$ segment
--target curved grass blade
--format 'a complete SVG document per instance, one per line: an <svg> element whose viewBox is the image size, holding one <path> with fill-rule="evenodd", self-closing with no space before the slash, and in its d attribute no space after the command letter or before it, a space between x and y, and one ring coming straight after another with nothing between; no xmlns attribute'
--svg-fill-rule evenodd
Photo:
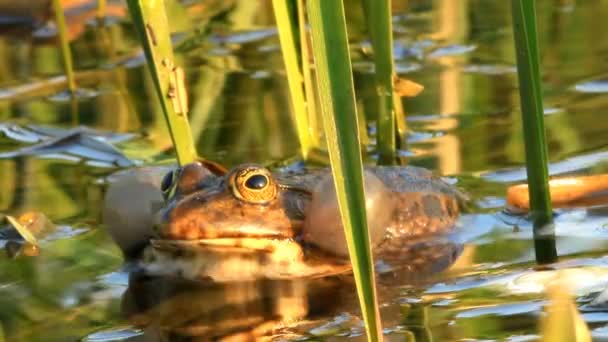
<svg viewBox="0 0 608 342"><path fill-rule="evenodd" d="M373 264L367 228L366 212L363 182L363 173L354 90L345 19L342 1L308 0L307 6L311 27L314 59L316 66L320 104L341 217L344 224L350 257L353 269L363 316L365 320L367 336L370 341L378 341L382 339L382 333L376 299Z"/></svg>
<svg viewBox="0 0 608 342"><path fill-rule="evenodd" d="M168 23L165 8L164 1L134 0L127 0L128 8L140 38L161 105L176 152L178 163L182 165L194 161L197 157L187 116L188 108L183 69L175 65Z"/></svg>
<svg viewBox="0 0 608 342"><path fill-rule="evenodd" d="M287 77L291 100L295 118L297 131L300 142L301 152L305 160L311 148L311 142L307 109L307 103L304 91L304 80L303 80L299 49L297 42L297 31L298 25L292 13L297 9L294 2L290 0L274 0L272 1L275 18L277 24L283 59L287 73ZM310 104L314 105L314 101Z"/></svg>
<svg viewBox="0 0 608 342"><path fill-rule="evenodd" d="M547 159L548 151L546 143L543 112L543 105L537 41L535 6L535 1L519 0L512 0L512 11L515 40L517 63L526 155L526 161L531 213L534 224L535 247L537 262L542 263L554 262L557 258L554 233L551 228L552 220L552 211L549 192Z"/></svg>
<svg viewBox="0 0 608 342"><path fill-rule="evenodd" d="M72 57L69 45L68 32L66 27L65 18L61 2L61 0L53 0L53 8L59 36L62 55L65 70L68 83L68 89L73 95L77 88L74 75Z"/></svg>

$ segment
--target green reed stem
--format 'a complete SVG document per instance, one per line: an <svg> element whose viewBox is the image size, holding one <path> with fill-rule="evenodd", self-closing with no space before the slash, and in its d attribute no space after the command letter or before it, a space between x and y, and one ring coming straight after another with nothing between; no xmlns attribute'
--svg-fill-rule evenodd
<svg viewBox="0 0 608 342"><path fill-rule="evenodd" d="M296 8L293 1L287 0L273 0L272 2L279 35L283 59L286 68L288 84L295 118L297 131L300 143L302 156L306 159L311 147L311 143L306 99L304 91L304 82L300 62L299 45L296 43L298 35L296 31L298 29L297 18L292 13Z"/></svg>
<svg viewBox="0 0 608 342"><path fill-rule="evenodd" d="M168 127L176 152L178 163L182 165L198 159L190 128L187 114L188 110L187 95L183 71L180 67L176 66L170 38L170 31L165 10L164 1L160 0L155 1L143 0L127 0L128 7L133 21L140 37L148 64Z"/></svg>
<svg viewBox="0 0 608 342"><path fill-rule="evenodd" d="M393 164L395 159L396 143L396 129L394 105L393 78L394 73L393 54L392 23L390 0L363 0L363 4L365 9L366 21L372 44L373 50L373 57L375 68L375 80L378 99L377 118L377 142L380 163L384 164L388 163Z"/></svg>
<svg viewBox="0 0 608 342"><path fill-rule="evenodd" d="M406 139L407 131L406 112L403 105L401 97L395 92L393 92L393 107L395 114L397 129L397 134L399 138L399 144L396 146L401 149L406 149Z"/></svg>
<svg viewBox="0 0 608 342"><path fill-rule="evenodd" d="M512 12L517 60L517 64L524 134L531 214L533 219L535 236L539 249L536 250L537 260L541 262L551 262L556 260L555 240L554 233L545 234L546 228L552 224L552 211L548 181L548 152L545 136L543 106L536 27L535 6L535 1L523 0L512 0Z"/></svg>
<svg viewBox="0 0 608 342"><path fill-rule="evenodd" d="M63 62L66 75L68 82L68 89L73 95L77 88L74 75L72 57L69 45L69 41L67 27L66 28L65 18L61 2L61 0L53 0L53 9L58 30Z"/></svg>
<svg viewBox="0 0 608 342"><path fill-rule="evenodd" d="M319 147L320 130L318 121L317 106L317 98L314 89L314 76L311 70L311 51L310 51L308 30L306 25L305 6L305 0L297 0L297 7L299 30L300 36L299 36L301 56L301 63L303 75L305 93L307 101L308 124L309 128L311 143L313 147Z"/></svg>
<svg viewBox="0 0 608 342"><path fill-rule="evenodd" d="M376 297L372 257L367 227L362 164L354 90L344 10L342 1L308 0L307 6L311 29L320 104L328 148L341 216L344 224L348 247L367 333L368 339L372 341L382 341L382 333Z"/></svg>

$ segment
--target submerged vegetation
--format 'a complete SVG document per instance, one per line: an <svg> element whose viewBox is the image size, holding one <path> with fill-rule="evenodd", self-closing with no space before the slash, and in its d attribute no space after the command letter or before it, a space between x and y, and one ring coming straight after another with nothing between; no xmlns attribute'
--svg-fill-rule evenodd
<svg viewBox="0 0 608 342"><path fill-rule="evenodd" d="M143 126L154 133L141 140L119 142L120 152L150 164L172 162L173 149L180 165L202 157L230 163L251 161L284 166L286 157L296 156L314 164L316 155L329 154L368 337L379 341L384 333L424 335L436 321L457 322L459 332L442 339L461 337L500 338L511 327L489 309L503 299L494 299L497 288L466 285L455 291L449 282L459 285L456 272L444 287L429 284L426 294L405 289L399 300L401 320L385 330L381 328L366 221L362 165L373 162L388 164L414 161L416 165L438 168L449 176L458 175L467 190L480 191L475 197L479 217L491 222L473 248L465 267L467 276L497 277L511 267L527 271L532 260L523 256L530 241L509 234L525 220L507 224L485 213L502 210L505 185L499 183L502 176L510 182L524 180L520 171L507 175L492 171L522 162L522 143L519 123L513 123L509 134L497 133L505 123L484 116L501 103L504 83L511 82L512 67L500 64L517 60L531 210L534 229L536 262L554 263L557 255L552 219L547 168L548 151L543 120L547 116L550 142L560 141L563 131L577 137L563 113L549 118L543 108L538 42L560 38L537 36L534 2L512 0L516 53L496 56L492 42L503 33L493 32L491 37L480 36L482 47L467 44L438 46L444 37L393 41L392 32L405 32L418 22L426 23L427 8L418 9L423 15L392 15L390 1L349 1L345 12L341 2L272 0L264 6L245 1L227 3L211 1L203 6L132 0L127 1L132 22L121 21L121 25L136 29L152 78L130 69L141 60L129 29L113 26L111 20L100 20L89 32L103 61L89 71L76 59L75 73L70 61L67 30L56 16L67 77L58 81L33 81L26 87L7 86L0 93L0 100L12 104L31 101L33 122L55 122L39 114L35 107L63 109L63 104L35 100L65 87L73 92L80 86L112 87L112 98L120 98L121 107L113 111L116 119L99 118L100 128L132 133ZM536 329L536 317L527 317L524 332L542 334L548 340L555 340L555 325L575 327L563 339L589 340L589 331L566 294L554 295L568 314L554 317L561 310L552 306L541 330ZM435 79L419 80L437 94L413 104L412 128L406 130L399 85L409 81L397 77L413 69L414 76L428 59L434 67L449 70ZM83 164L71 170L70 193L55 192L48 197L83 198L77 189L88 183L95 183L95 192L84 196L99 201L98 178L107 176L107 172L91 171ZM40 206L71 223L95 217L75 203L52 208L50 203ZM120 259L105 247L92 254L108 264L96 271L97 261L85 257L87 273L113 272ZM95 281L75 276L75 287L53 311L69 309L82 287ZM348 327L349 319L340 316L326 323L326 331L358 333L356 326ZM57 143L35 154L54 153L68 161L83 155ZM562 157L589 151L579 136L573 142L577 147L555 144ZM6 126L3 131L7 137L30 138L20 142L44 141L33 133ZM7 159L19 169L9 175L16 180L29 165L25 152ZM58 260L77 258L70 253L78 241L70 240L56 250L66 255L52 256ZM116 8L113 2L98 1L95 16L111 15ZM15 336L13 324L1 317L0 338ZM128 37L108 51L97 36L115 40L120 33ZM111 165L115 160L100 153L93 156L91 165ZM456 132L463 137L454 150L441 145ZM272 30L255 26L261 15L269 26L276 17L278 38ZM50 163L49 176L40 181L52 188L58 166ZM159 111L163 114L173 143L163 138L163 124L157 119ZM585 97L582 107L600 108L604 101ZM519 253L521 261L502 270L499 264ZM194 23L175 22L185 27L171 29L176 17L195 17ZM109 103L103 90L95 95L100 109ZM85 44L78 40L71 42L74 53L83 53ZM479 55L464 64L460 57L476 49ZM322 325L300 335L323 336ZM462 306L453 309L457 314L441 311L442 306L450 307L459 301ZM85 322L87 315L75 311L71 319ZM454 8L441 9L440 19L447 22L444 13L457 13ZM456 34L451 27L434 32L438 35ZM89 240L100 236L83 236L83 246L96 245ZM239 132L231 126L236 119L245 124ZM93 123L98 118L81 116L82 124ZM508 146L497 153L493 140ZM508 298L514 301L527 300L520 293ZM32 287L47 286L46 279L39 279ZM112 297L110 312L116 314L116 297ZM94 312L97 303L79 304ZM87 151L114 153L98 146ZM237 293L243 289L226 287L226 294ZM427 105L442 96L441 106ZM465 68L470 80L458 79ZM269 87L277 88L278 95L269 95ZM454 155L469 155L454 163ZM353 20L366 23L353 29ZM503 9L500 4L478 6ZM485 307L474 301L486 297ZM416 306L424 306L423 314L416 313ZM355 8L360 8L363 18L358 18ZM100 134L95 139L112 140ZM412 149L404 143L419 143ZM224 126L234 133L226 136ZM449 95L462 91L467 96ZM496 270L482 265L496 264ZM292 118L280 113L293 112ZM281 55L274 54L280 44ZM479 27L497 24L484 22ZM434 158L440 152L448 156ZM20 206L13 202L11 211Z"/></svg>

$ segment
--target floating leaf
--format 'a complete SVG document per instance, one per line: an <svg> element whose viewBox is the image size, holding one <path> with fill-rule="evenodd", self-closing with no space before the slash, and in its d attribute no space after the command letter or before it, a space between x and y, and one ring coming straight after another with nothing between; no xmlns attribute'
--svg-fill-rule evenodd
<svg viewBox="0 0 608 342"><path fill-rule="evenodd" d="M74 156L80 159L95 161L122 167L134 166L135 162L131 160L120 151L110 144L101 139L91 136L79 129L68 131L66 134L58 137L48 138L37 144L25 147L12 151L0 153L0 158L12 158L20 156L33 155L42 155L57 154Z"/></svg>

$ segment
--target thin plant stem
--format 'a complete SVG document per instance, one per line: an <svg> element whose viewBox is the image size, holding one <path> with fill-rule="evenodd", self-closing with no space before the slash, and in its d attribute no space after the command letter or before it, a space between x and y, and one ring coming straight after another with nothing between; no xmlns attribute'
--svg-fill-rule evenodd
<svg viewBox="0 0 608 342"><path fill-rule="evenodd" d="M301 64L304 82L304 86L306 98L306 105L308 116L308 122L311 142L314 147L319 147L320 143L319 138L320 127L318 122L317 103L317 99L314 87L314 75L311 69L310 60L311 62L311 56L305 12L305 7L304 0L297 0L297 9L300 38Z"/></svg>
<svg viewBox="0 0 608 342"><path fill-rule="evenodd" d="M281 46L283 59L287 73L287 77L292 106L295 118L297 131L300 143L302 156L305 160L311 148L311 142L309 128L309 122L307 110L307 105L302 74L302 68L300 67L298 45L296 43L297 34L295 31L298 27L290 10L294 8L291 0L273 0L272 3L279 34L279 39Z"/></svg>
<svg viewBox="0 0 608 342"><path fill-rule="evenodd" d="M58 30L63 62L68 82L68 88L71 93L74 94L77 88L74 75L72 57L69 45L69 41L67 27L66 28L65 18L61 2L61 0L54 0L52 1L56 24Z"/></svg>
<svg viewBox="0 0 608 342"><path fill-rule="evenodd" d="M553 219L548 180L548 152L545 135L542 92L540 74L536 26L535 1L519 0L512 0L512 12L516 51L523 126L530 201L530 211L533 219L537 261L541 263L554 262L557 258L554 233L551 228Z"/></svg>
<svg viewBox="0 0 608 342"><path fill-rule="evenodd" d="M396 140L396 131L395 113L394 106L398 104L394 99L393 82L394 74L393 51L392 26L390 0L363 0L363 4L365 9L367 26L370 34L373 50L373 57L375 68L375 80L378 99L377 118L377 135L379 158L380 163L387 164L391 164L395 162Z"/></svg>

